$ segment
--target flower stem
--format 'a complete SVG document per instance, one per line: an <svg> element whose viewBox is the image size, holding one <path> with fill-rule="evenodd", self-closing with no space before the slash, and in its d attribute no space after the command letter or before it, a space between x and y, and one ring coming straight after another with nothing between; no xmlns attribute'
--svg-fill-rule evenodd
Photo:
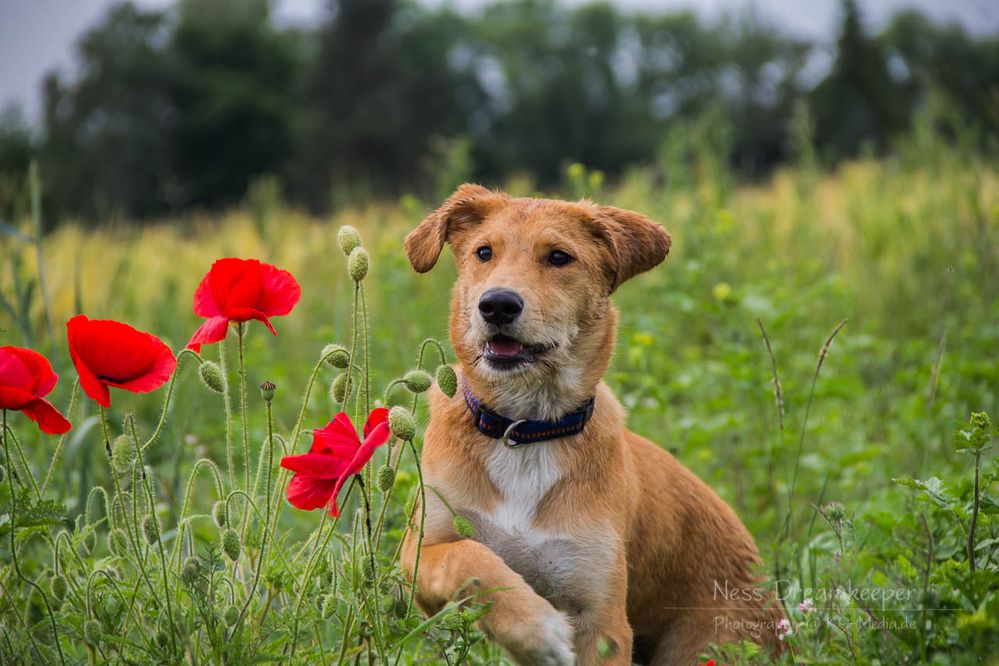
<svg viewBox="0 0 999 666"><path fill-rule="evenodd" d="M41 489L41 493L44 494L50 481L62 448L69 433L69 431L61 435L51 460L50 465ZM69 420L72 416L78 394L79 384L79 379L78 377L73 386L70 403L65 417Z"/></svg>
<svg viewBox="0 0 999 666"><path fill-rule="evenodd" d="M4 426L6 432L10 437L13 442L19 457L25 473L33 489L37 499L41 500L42 495L29 466L19 441L12 431L8 426ZM4 457L11 464L9 457Z"/></svg>
<svg viewBox="0 0 999 666"><path fill-rule="evenodd" d="M17 575L22 581L35 589L43 600L52 628L54 641L58 652L61 664L66 664L65 659L62 651L58 629L53 613L46 594L39 585L24 575L20 568L15 541L16 515L16 507L17 501L12 472L7 475L11 496L10 519L10 550L12 562ZM0 431L5 459L9 461L10 457L7 436L7 410L2 409L2 433Z"/></svg>
<svg viewBox="0 0 999 666"><path fill-rule="evenodd" d="M228 478L231 489L235 487L235 475L232 451L232 437L231 433L232 415L232 410L229 386L229 376L227 366L225 348L225 342L224 340L219 343L219 358L221 371L225 380L223 396L226 421L226 454Z"/></svg>
<svg viewBox="0 0 999 666"><path fill-rule="evenodd" d="M244 358L244 344L245 322L238 322L238 346L240 389L243 455L244 471L244 490L249 492L250 488L250 469L248 421L247 412L246 377Z"/></svg>
<svg viewBox="0 0 999 666"><path fill-rule="evenodd" d="M190 355L200 359L199 355L192 350L184 349L177 356L177 364L168 384L161 413L156 427L154 431L141 447L144 452L152 443L156 441L161 433L166 420L169 407L179 371L180 362L185 356Z"/></svg>
<svg viewBox="0 0 999 666"><path fill-rule="evenodd" d="M411 614L416 596L416 584L420 562L421 551L424 537L426 513L426 494L421 462L420 457L412 440L409 443L417 470L420 495L420 505L421 513L416 554L412 575L412 579L410 596L407 608L407 617Z"/></svg>

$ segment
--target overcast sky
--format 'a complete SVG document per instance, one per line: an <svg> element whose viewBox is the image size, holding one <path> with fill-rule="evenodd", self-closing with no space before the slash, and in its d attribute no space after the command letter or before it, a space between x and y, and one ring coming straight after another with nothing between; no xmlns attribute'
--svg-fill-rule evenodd
<svg viewBox="0 0 999 666"><path fill-rule="evenodd" d="M94 25L117 0L0 0L0 109L14 102L22 104L31 120L38 116L40 83L45 73L55 68L72 73L76 41L85 30ZM834 40L841 0L616 0L617 6L648 11L667 11L691 8L709 19L724 12L740 11L751 5L761 16L771 19L790 32L827 45ZM900 8L915 7L939 21L957 21L974 33L999 33L999 4L994 0L858 0L865 22L870 29L876 29ZM325 0L272 0L278 21L305 26L320 22L324 15ZM484 4L484 0L424 0L425 4L437 6L448 2L464 10L472 10ZM172 0L137 0L137 4L147 7L163 7L172 4ZM566 0L572 4L581 4L584 0Z"/></svg>

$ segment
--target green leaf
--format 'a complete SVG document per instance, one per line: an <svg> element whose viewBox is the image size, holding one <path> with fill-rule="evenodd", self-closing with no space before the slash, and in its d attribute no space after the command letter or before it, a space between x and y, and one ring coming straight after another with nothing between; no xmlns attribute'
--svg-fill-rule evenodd
<svg viewBox="0 0 999 666"><path fill-rule="evenodd" d="M946 490L942 481L936 477L931 477L925 480L915 479L907 476L905 477L893 479L894 482L900 485L920 491L934 503L941 508L952 509L954 508L956 501Z"/></svg>

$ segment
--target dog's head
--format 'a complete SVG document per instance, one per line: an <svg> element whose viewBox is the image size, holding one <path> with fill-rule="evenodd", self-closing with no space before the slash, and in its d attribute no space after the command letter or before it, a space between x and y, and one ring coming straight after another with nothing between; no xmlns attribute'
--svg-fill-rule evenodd
<svg viewBox="0 0 999 666"><path fill-rule="evenodd" d="M639 214L586 201L576 202L513 197L466 183L406 237L405 248L413 268L422 274L434 266L445 243L451 244L459 273L452 300L451 340L467 375L490 388L490 406L517 418L556 418L590 396L607 366L613 345L616 315L608 296L624 281L659 264L668 254L671 239L663 228Z"/></svg>

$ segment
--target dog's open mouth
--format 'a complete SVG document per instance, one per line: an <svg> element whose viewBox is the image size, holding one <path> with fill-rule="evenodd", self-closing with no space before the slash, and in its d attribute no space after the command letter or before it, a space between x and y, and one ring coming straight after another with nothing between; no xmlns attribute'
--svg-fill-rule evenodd
<svg viewBox="0 0 999 666"><path fill-rule="evenodd" d="M533 363L537 357L551 348L543 344L527 345L511 337L498 333L485 343L483 355L484 359L491 365L498 368L510 368L522 364Z"/></svg>

